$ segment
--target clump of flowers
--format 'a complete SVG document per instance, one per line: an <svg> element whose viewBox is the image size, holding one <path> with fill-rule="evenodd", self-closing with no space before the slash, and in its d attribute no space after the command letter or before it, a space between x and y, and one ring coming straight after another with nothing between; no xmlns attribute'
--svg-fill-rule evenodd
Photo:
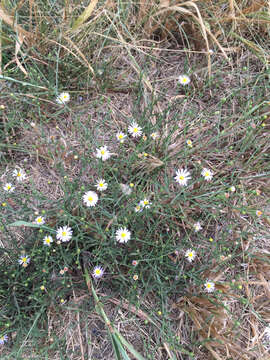
<svg viewBox="0 0 270 360"><path fill-rule="evenodd" d="M189 180L191 179L190 172L185 169L178 169L176 172L176 176L174 178L177 183L182 186L186 186L188 181Z"/></svg>
<svg viewBox="0 0 270 360"><path fill-rule="evenodd" d="M185 75L180 75L178 78L179 83L184 86L189 84L191 80L190 80L189 76Z"/></svg>
<svg viewBox="0 0 270 360"><path fill-rule="evenodd" d="M92 191L89 191L85 193L83 197L83 200L86 205L86 206L90 207L94 207L97 203L98 201L98 197L97 193L96 193Z"/></svg>
<svg viewBox="0 0 270 360"><path fill-rule="evenodd" d="M206 168L204 168L201 173L201 174L204 178L206 181L211 181L213 177L213 172L210 170Z"/></svg>
<svg viewBox="0 0 270 360"><path fill-rule="evenodd" d="M201 231L199 230L202 230L202 227L200 223L201 222L196 222L196 224L195 222L193 226L195 230L195 232Z"/></svg>
<svg viewBox="0 0 270 360"><path fill-rule="evenodd" d="M8 337L5 333L4 335L0 336L0 345L2 345L8 341Z"/></svg>
<svg viewBox="0 0 270 360"><path fill-rule="evenodd" d="M15 187L10 183L6 183L3 187L4 190L10 193L12 193L15 189Z"/></svg>
<svg viewBox="0 0 270 360"><path fill-rule="evenodd" d="M27 255L21 255L18 261L20 265L24 266L22 267L27 267L30 262L30 257Z"/></svg>
<svg viewBox="0 0 270 360"><path fill-rule="evenodd" d="M203 285L205 286L205 290L209 293L214 292L215 290L215 286L214 282L208 281Z"/></svg>
<svg viewBox="0 0 270 360"><path fill-rule="evenodd" d="M128 131L132 137L137 138L135 137L140 137L142 134L142 128L135 122L134 122L128 127Z"/></svg>
<svg viewBox="0 0 270 360"><path fill-rule="evenodd" d="M98 191L105 191L107 189L108 185L104 179L100 179L100 181L99 179L96 185L95 185Z"/></svg>
<svg viewBox="0 0 270 360"><path fill-rule="evenodd" d="M67 242L71 240L73 231L72 230L71 228L67 226L64 226L57 229L56 238L61 241L63 242Z"/></svg>
<svg viewBox="0 0 270 360"><path fill-rule="evenodd" d="M102 277L104 273L104 271L102 267L101 266L97 266L93 269L92 276L97 279L98 279Z"/></svg>
<svg viewBox="0 0 270 360"><path fill-rule="evenodd" d="M70 101L70 96L68 92L63 92L61 93L57 96L56 101L59 104L64 104Z"/></svg>
<svg viewBox="0 0 270 360"><path fill-rule="evenodd" d="M41 225L45 224L45 220L44 217L40 216L39 216L35 219L34 223L38 225Z"/></svg>
<svg viewBox="0 0 270 360"><path fill-rule="evenodd" d="M196 256L196 252L194 250L190 249L186 251L185 256L190 263L194 260Z"/></svg>
<svg viewBox="0 0 270 360"><path fill-rule="evenodd" d="M112 154L109 152L107 146L102 146L104 147L97 148L96 151L96 157L102 159L102 161L105 161L110 158Z"/></svg>
<svg viewBox="0 0 270 360"><path fill-rule="evenodd" d="M120 143L123 143L127 135L122 132L118 132L116 135L117 139Z"/></svg>
<svg viewBox="0 0 270 360"><path fill-rule="evenodd" d="M130 240L131 234L131 232L125 227L123 228L121 228L116 231L116 241L120 243L126 243Z"/></svg>
<svg viewBox="0 0 270 360"><path fill-rule="evenodd" d="M15 177L18 182L21 182L25 180L26 178L26 174L24 170L22 169L15 169L12 174L13 176L14 177Z"/></svg>
<svg viewBox="0 0 270 360"><path fill-rule="evenodd" d="M43 244L47 246L51 246L51 243L53 243L53 240L51 236L48 235L44 237L43 240Z"/></svg>

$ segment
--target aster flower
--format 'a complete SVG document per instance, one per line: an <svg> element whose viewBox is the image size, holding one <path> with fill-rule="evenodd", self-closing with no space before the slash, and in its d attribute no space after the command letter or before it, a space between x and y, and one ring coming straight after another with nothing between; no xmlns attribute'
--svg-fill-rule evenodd
<svg viewBox="0 0 270 360"><path fill-rule="evenodd" d="M201 231L199 230L202 230L202 227L200 223L201 222L196 222L196 224L195 222L193 226L195 230L195 232Z"/></svg>
<svg viewBox="0 0 270 360"><path fill-rule="evenodd" d="M140 201L139 205L144 208L150 208L151 202L146 198L144 198L144 199Z"/></svg>
<svg viewBox="0 0 270 360"><path fill-rule="evenodd" d="M191 140L189 138L186 142L187 146L191 148L192 148L193 145Z"/></svg>
<svg viewBox="0 0 270 360"><path fill-rule="evenodd" d="M196 252L194 250L190 249L186 251L185 256L189 262L191 262L195 259L196 255Z"/></svg>
<svg viewBox="0 0 270 360"><path fill-rule="evenodd" d="M150 133L152 134L150 135L153 140L156 140L159 136L160 135L156 132L152 132L154 133Z"/></svg>
<svg viewBox="0 0 270 360"><path fill-rule="evenodd" d="M14 170L12 175L15 177L18 182L21 182L26 179L26 174L24 170L23 169L19 169L19 170L16 169Z"/></svg>
<svg viewBox="0 0 270 360"><path fill-rule="evenodd" d="M98 197L97 193L96 193L92 191L89 191L85 193L83 197L83 200L87 207L92 207L96 205L98 201Z"/></svg>
<svg viewBox="0 0 270 360"><path fill-rule="evenodd" d="M185 169L180 169L182 170L177 170L176 175L174 178L178 183L178 184L182 186L186 186L188 181L189 180L191 179L190 172Z"/></svg>
<svg viewBox="0 0 270 360"><path fill-rule="evenodd" d="M256 214L259 218L262 214L262 211L261 210L257 210L256 213Z"/></svg>
<svg viewBox="0 0 270 360"><path fill-rule="evenodd" d="M14 191L15 187L10 183L6 183L3 187L4 190L10 193Z"/></svg>
<svg viewBox="0 0 270 360"><path fill-rule="evenodd" d="M45 221L44 217L40 216L39 216L35 219L34 223L38 225L42 225L46 222Z"/></svg>
<svg viewBox="0 0 270 360"><path fill-rule="evenodd" d="M8 341L8 337L5 333L5 335L0 336L0 345L2 345L6 342Z"/></svg>
<svg viewBox="0 0 270 360"><path fill-rule="evenodd" d="M141 212L143 209L141 205L139 204L137 204L134 209L135 212Z"/></svg>
<svg viewBox="0 0 270 360"><path fill-rule="evenodd" d="M211 181L213 177L213 172L210 170L206 168L204 168L201 173L201 174L205 179L207 181Z"/></svg>
<svg viewBox="0 0 270 360"><path fill-rule="evenodd" d="M104 271L102 267L101 266L97 266L93 269L92 276L97 279L98 279L102 277L104 273Z"/></svg>
<svg viewBox="0 0 270 360"><path fill-rule="evenodd" d="M235 186L232 186L228 189L232 192L235 192L236 190Z"/></svg>
<svg viewBox="0 0 270 360"><path fill-rule="evenodd" d="M138 261L136 260L132 260L132 264L133 266L137 266L138 265Z"/></svg>
<svg viewBox="0 0 270 360"><path fill-rule="evenodd" d="M138 275L136 274L133 275L133 280L136 281L138 280Z"/></svg>
<svg viewBox="0 0 270 360"><path fill-rule="evenodd" d="M50 246L53 241L52 237L48 235L49 236L45 236L43 239L43 244L47 246Z"/></svg>
<svg viewBox="0 0 270 360"><path fill-rule="evenodd" d="M96 185L95 185L98 191L105 191L107 189L108 185L104 179L100 179L100 181L99 179Z"/></svg>
<svg viewBox="0 0 270 360"><path fill-rule="evenodd" d="M213 292L215 290L215 286L214 282L208 281L203 285L205 286L205 290L209 293Z"/></svg>
<svg viewBox="0 0 270 360"><path fill-rule="evenodd" d="M180 84L185 86L186 85L190 83L190 79L189 76L185 75L180 75L178 78L178 80Z"/></svg>
<svg viewBox="0 0 270 360"><path fill-rule="evenodd" d="M105 161L110 158L112 154L108 151L107 146L102 146L104 147L98 148L96 149L97 153L96 151L96 156L97 158L101 158L103 162L104 161Z"/></svg>
<svg viewBox="0 0 270 360"><path fill-rule="evenodd" d="M64 104L70 101L70 97L69 93L65 92L60 93L57 97L56 100L56 102L59 104Z"/></svg>
<svg viewBox="0 0 270 360"><path fill-rule="evenodd" d="M118 132L116 135L117 139L120 143L123 143L125 138L126 138L127 135L122 132Z"/></svg>
<svg viewBox="0 0 270 360"><path fill-rule="evenodd" d="M72 232L73 232L71 228L67 226L64 226L57 229L56 238L61 241L64 242L69 242L72 237Z"/></svg>
<svg viewBox="0 0 270 360"><path fill-rule="evenodd" d="M126 243L130 240L131 234L131 232L125 227L126 228L121 228L116 231L116 241L120 242L121 243Z"/></svg>
<svg viewBox="0 0 270 360"><path fill-rule="evenodd" d="M142 128L135 122L133 122L128 128L128 132L130 133L132 137L137 138L135 137L140 137L142 134Z"/></svg>
<svg viewBox="0 0 270 360"><path fill-rule="evenodd" d="M27 267L30 262L30 257L27 255L21 255L18 261L20 265L24 266L22 267Z"/></svg>

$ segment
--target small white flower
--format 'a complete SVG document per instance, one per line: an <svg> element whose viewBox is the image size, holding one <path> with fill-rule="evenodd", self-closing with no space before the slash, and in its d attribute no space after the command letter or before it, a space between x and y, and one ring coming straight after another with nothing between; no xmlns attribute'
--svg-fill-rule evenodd
<svg viewBox="0 0 270 360"><path fill-rule="evenodd" d="M151 202L146 198L144 198L144 199L140 201L139 205L144 208L150 208Z"/></svg>
<svg viewBox="0 0 270 360"><path fill-rule="evenodd" d="M205 290L209 293L213 292L215 290L215 286L214 282L208 281L203 285L205 286Z"/></svg>
<svg viewBox="0 0 270 360"><path fill-rule="evenodd" d="M125 184L122 184L121 182L120 187L122 191L124 193L122 194L129 195L132 193L132 189L129 185Z"/></svg>
<svg viewBox="0 0 270 360"><path fill-rule="evenodd" d="M52 237L48 235L49 236L45 236L43 240L43 244L47 246L50 246L53 241Z"/></svg>
<svg viewBox="0 0 270 360"><path fill-rule="evenodd" d="M137 212L142 212L143 208L140 204L139 204L135 206L134 211Z"/></svg>
<svg viewBox="0 0 270 360"><path fill-rule="evenodd" d="M86 205L86 206L91 207L95 206L96 205L98 201L98 197L97 193L96 193L92 191L89 191L85 193L83 197L83 200Z"/></svg>
<svg viewBox="0 0 270 360"><path fill-rule="evenodd" d="M95 185L98 191L105 191L107 189L108 185L104 179L100 179L100 181L99 179L96 185Z"/></svg>
<svg viewBox="0 0 270 360"><path fill-rule="evenodd" d="M57 229L56 238L61 241L64 242L68 242L72 237L72 232L73 232L71 228L67 226L64 226Z"/></svg>
<svg viewBox="0 0 270 360"><path fill-rule="evenodd" d="M8 341L8 337L5 333L5 335L0 336L0 345L2 345L6 342Z"/></svg>
<svg viewBox="0 0 270 360"><path fill-rule="evenodd" d="M57 97L56 100L56 102L59 104L64 104L70 101L70 97L69 93L65 92L60 93Z"/></svg>
<svg viewBox="0 0 270 360"><path fill-rule="evenodd" d="M185 75L180 75L178 79L178 80L180 84L185 86L186 85L190 83L190 79L189 76Z"/></svg>
<svg viewBox="0 0 270 360"><path fill-rule="evenodd" d="M131 234L131 232L125 227L126 228L121 228L116 231L116 241L120 242L121 243L126 243L130 240Z"/></svg>
<svg viewBox="0 0 270 360"><path fill-rule="evenodd" d="M235 192L236 190L235 186L232 186L228 189L232 192Z"/></svg>
<svg viewBox="0 0 270 360"><path fill-rule="evenodd" d="M210 170L206 168L204 168L201 173L201 174L205 179L207 181L211 181L213 177L213 172Z"/></svg>
<svg viewBox="0 0 270 360"><path fill-rule="evenodd" d="M14 191L15 187L10 183L6 183L3 187L4 190L11 193L12 192Z"/></svg>
<svg viewBox="0 0 270 360"><path fill-rule="evenodd" d="M20 255L19 261L18 259L19 264L23 266L23 267L27 267L30 262L30 257L27 255L22 255L21 257Z"/></svg>
<svg viewBox="0 0 270 360"><path fill-rule="evenodd" d="M98 148L96 149L97 153L96 151L96 156L97 158L101 158L103 162L104 161L105 161L110 158L112 154L108 151L107 146L102 146L104 147Z"/></svg>
<svg viewBox="0 0 270 360"><path fill-rule="evenodd" d="M185 169L180 169L182 170L177 170L176 175L174 178L179 184L179 185L184 186L186 186L188 181L189 180L191 179L190 172Z"/></svg>
<svg viewBox="0 0 270 360"><path fill-rule="evenodd" d="M26 174L24 170L23 169L19 169L19 170L16 169L14 170L12 175L17 178L15 179L19 182L21 182L26 179Z"/></svg>
<svg viewBox="0 0 270 360"><path fill-rule="evenodd" d="M150 133L152 134L150 135L153 140L156 140L159 136L160 135L156 132L152 132L154 133Z"/></svg>
<svg viewBox="0 0 270 360"><path fill-rule="evenodd" d="M269 325L265 328L264 333L264 335L266 339L270 342L270 325Z"/></svg>
<svg viewBox="0 0 270 360"><path fill-rule="evenodd" d="M133 122L128 128L128 132L130 133L132 137L137 138L135 137L140 137L142 134L142 128L140 127L139 126L136 122Z"/></svg>
<svg viewBox="0 0 270 360"><path fill-rule="evenodd" d="M193 147L192 141L189 139L186 141L187 146L191 148Z"/></svg>
<svg viewBox="0 0 270 360"><path fill-rule="evenodd" d="M40 216L39 216L35 219L34 223L38 225L42 225L46 222L45 221L44 217Z"/></svg>
<svg viewBox="0 0 270 360"><path fill-rule="evenodd" d="M191 262L195 259L196 255L196 252L194 250L190 249L186 251L185 256L189 262Z"/></svg>
<svg viewBox="0 0 270 360"><path fill-rule="evenodd" d="M102 277L104 273L104 271L102 267L100 266L96 266L93 270L92 275L94 278L98 278L97 279Z"/></svg>
<svg viewBox="0 0 270 360"><path fill-rule="evenodd" d="M196 222L196 224L195 222L193 226L195 230L195 232L201 231L199 230L202 230L202 227L200 223L201 222Z"/></svg>
<svg viewBox="0 0 270 360"><path fill-rule="evenodd" d="M123 143L125 138L126 138L127 134L126 136L123 132L119 132L116 134L117 140L119 140L120 143Z"/></svg>

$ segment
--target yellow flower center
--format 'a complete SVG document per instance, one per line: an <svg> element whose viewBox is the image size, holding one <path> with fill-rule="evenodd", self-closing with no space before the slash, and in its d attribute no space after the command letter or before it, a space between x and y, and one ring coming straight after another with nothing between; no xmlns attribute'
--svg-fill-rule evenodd
<svg viewBox="0 0 270 360"><path fill-rule="evenodd" d="M100 275L101 274L101 270L100 269L96 269L95 271L96 275Z"/></svg>
<svg viewBox="0 0 270 360"><path fill-rule="evenodd" d="M46 238L45 241L46 243L50 244L51 241L50 238Z"/></svg>
<svg viewBox="0 0 270 360"><path fill-rule="evenodd" d="M21 177L21 173L19 171L17 174L17 177Z"/></svg>
<svg viewBox="0 0 270 360"><path fill-rule="evenodd" d="M205 172L205 177L209 177L209 175L210 175L208 171Z"/></svg>
<svg viewBox="0 0 270 360"><path fill-rule="evenodd" d="M88 201L91 201L89 202L93 201L93 197L91 196L89 196L88 199Z"/></svg>
<svg viewBox="0 0 270 360"><path fill-rule="evenodd" d="M179 178L180 180L184 180L184 176L182 175L180 175Z"/></svg>
<svg viewBox="0 0 270 360"><path fill-rule="evenodd" d="M183 79L182 77L182 82L185 83L187 82L187 78L185 76Z"/></svg>
<svg viewBox="0 0 270 360"><path fill-rule="evenodd" d="M189 258L193 257L193 253L191 251L189 254L188 252L188 257L191 257Z"/></svg>
<svg viewBox="0 0 270 360"><path fill-rule="evenodd" d="M27 258L25 257L23 257L22 260L22 262L25 262L23 263L27 262Z"/></svg>
<svg viewBox="0 0 270 360"><path fill-rule="evenodd" d="M67 232L65 231L63 231L62 234L63 237L67 236Z"/></svg>
<svg viewBox="0 0 270 360"><path fill-rule="evenodd" d="M11 189L11 185L7 185L7 189L10 190Z"/></svg>
<svg viewBox="0 0 270 360"><path fill-rule="evenodd" d="M101 155L105 155L105 150L101 150Z"/></svg>
<svg viewBox="0 0 270 360"><path fill-rule="evenodd" d="M134 133L137 133L138 132L138 128L135 127L133 130Z"/></svg>
<svg viewBox="0 0 270 360"><path fill-rule="evenodd" d="M149 203L149 201L148 200L144 200L144 205L148 205Z"/></svg>
<svg viewBox="0 0 270 360"><path fill-rule="evenodd" d="M42 222L42 218L37 218L37 222L40 223Z"/></svg>
<svg viewBox="0 0 270 360"><path fill-rule="evenodd" d="M121 134L119 134L118 138L121 139L123 139L123 135Z"/></svg>
<svg viewBox="0 0 270 360"><path fill-rule="evenodd" d="M126 233L122 232L124 233L121 233L121 237L124 238L126 237Z"/></svg>
<svg viewBox="0 0 270 360"><path fill-rule="evenodd" d="M100 182L99 185L99 187L103 187L104 185L104 183Z"/></svg>
<svg viewBox="0 0 270 360"><path fill-rule="evenodd" d="M208 283L206 285L207 288L211 288L212 286L212 284Z"/></svg>

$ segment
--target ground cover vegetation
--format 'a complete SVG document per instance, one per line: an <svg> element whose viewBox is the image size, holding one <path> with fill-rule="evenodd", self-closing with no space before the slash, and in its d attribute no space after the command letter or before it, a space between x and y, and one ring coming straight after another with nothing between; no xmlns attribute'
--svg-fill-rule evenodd
<svg viewBox="0 0 270 360"><path fill-rule="evenodd" d="M270 9L267 1L252 0L180 1L97 1L5 0L0 3L0 207L0 359L165 359L268 360L270 347L270 250L269 241L270 209L269 203L270 175L269 129L270 110L269 51Z"/></svg>

